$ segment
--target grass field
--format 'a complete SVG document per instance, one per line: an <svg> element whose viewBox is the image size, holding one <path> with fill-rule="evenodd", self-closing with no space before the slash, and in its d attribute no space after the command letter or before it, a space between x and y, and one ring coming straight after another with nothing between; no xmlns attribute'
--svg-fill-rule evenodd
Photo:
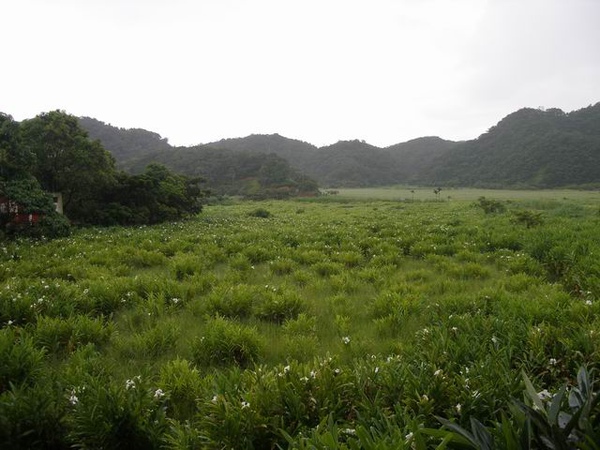
<svg viewBox="0 0 600 450"><path fill-rule="evenodd" d="M440 202L427 190L415 190L415 201L397 201L407 190L403 189L341 190L339 194L310 200L249 202L209 206L196 219L151 227L78 230L72 237L46 242L13 241L0 245L0 446L7 448L422 448L460 444L459 433L451 434L436 417L469 429L475 418L496 448L521 448L510 439L534 445L544 432L540 419L553 423L559 410L584 416L573 430L551 428L554 439L597 439L598 403L594 384L584 376L600 367L600 221L598 193L573 191L513 193L509 191L442 190ZM547 392L559 400L539 399L536 392ZM522 400L529 386L529 395L520 410L513 400ZM560 388L567 383L570 393L561 398ZM476 202L483 195L492 203Z"/></svg>
<svg viewBox="0 0 600 450"><path fill-rule="evenodd" d="M431 188L403 186L396 186L392 187L344 189L335 189L340 193L336 196L343 199L364 200L401 200L430 201L434 200L453 201L463 200L474 201L483 196L500 200L550 200L595 202L600 202L600 192L596 190L572 190L568 189L536 190L500 190L465 188L444 188L437 197Z"/></svg>

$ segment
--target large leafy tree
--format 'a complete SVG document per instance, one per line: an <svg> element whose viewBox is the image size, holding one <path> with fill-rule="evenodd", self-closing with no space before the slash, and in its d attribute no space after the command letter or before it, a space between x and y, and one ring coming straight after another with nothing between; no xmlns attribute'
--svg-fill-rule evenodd
<svg viewBox="0 0 600 450"><path fill-rule="evenodd" d="M55 212L49 192L62 192L65 212L69 219L78 223L111 225L155 223L178 219L201 211L200 200L204 193L200 188L199 180L175 174L159 164L150 164L142 174L134 176L115 170L115 161L98 140L90 140L86 131L81 128L77 118L61 111L52 111L37 116L20 124L14 121L11 116L0 113L0 194L17 203L23 212L37 212L43 215L42 221L48 222L52 227L16 227L7 212L0 219L0 234L5 230L21 234L25 231L45 235L63 235L68 226L67 220Z"/></svg>
<svg viewBox="0 0 600 450"><path fill-rule="evenodd" d="M0 237L6 232L20 234L53 236L64 235L68 233L68 222L55 211L51 196L43 190L38 181L30 172L35 167L35 156L22 142L20 125L10 116L0 112L0 197L5 197L18 204L20 213L41 213L44 217L37 227L30 227L27 223L23 224L13 223L10 213L6 211L0 212Z"/></svg>
<svg viewBox="0 0 600 450"><path fill-rule="evenodd" d="M115 184L115 174L114 159L102 146L99 141L90 140L86 131L80 127L77 118L62 111L54 111L43 113L21 124L23 144L35 157L32 173L46 191L62 192L65 212L72 220L80 220L81 212L89 209L89 205L97 199L102 191Z"/></svg>
<svg viewBox="0 0 600 450"><path fill-rule="evenodd" d="M36 157L25 147L21 144L21 140L19 124L9 115L0 112L0 179L5 180L24 177L32 169Z"/></svg>
<svg viewBox="0 0 600 450"><path fill-rule="evenodd" d="M199 186L199 179L192 179L173 173L161 164L153 163L148 165L142 174L122 179L117 199L119 203L128 207L133 212L132 217L137 221L141 220L146 223L154 223L177 219L187 214L192 214L200 212L202 208L200 200L204 193Z"/></svg>

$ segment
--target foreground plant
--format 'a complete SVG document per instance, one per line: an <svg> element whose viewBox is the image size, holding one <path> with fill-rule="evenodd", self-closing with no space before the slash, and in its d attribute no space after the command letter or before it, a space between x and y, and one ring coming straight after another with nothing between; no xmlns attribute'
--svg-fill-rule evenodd
<svg viewBox="0 0 600 450"><path fill-rule="evenodd" d="M437 418L448 431L439 433L439 430L422 430L426 434L444 438L444 443L437 448L444 448L445 444L458 448L469 448L481 450L538 448L543 449L600 449L600 396L594 391L596 382L585 367L581 367L577 375L577 385L570 388L564 384L557 393L552 394L545 390L537 392L527 375L523 373L525 388L525 401L514 400L510 418L503 413L500 422L493 423L493 427L487 427L475 418L470 418L470 430L441 417Z"/></svg>

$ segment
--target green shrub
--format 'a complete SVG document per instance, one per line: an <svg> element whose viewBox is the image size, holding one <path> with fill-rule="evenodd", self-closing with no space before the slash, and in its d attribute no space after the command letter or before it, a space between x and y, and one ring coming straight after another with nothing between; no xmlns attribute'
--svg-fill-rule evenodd
<svg viewBox="0 0 600 450"><path fill-rule="evenodd" d="M122 383L94 380L85 386L85 390L74 390L71 394L73 428L71 437L76 447L102 449L160 449L161 437L167 428L164 393L153 387L149 386L145 380L137 376Z"/></svg>
<svg viewBox="0 0 600 450"><path fill-rule="evenodd" d="M120 353L124 356L130 358L142 358L153 359L167 354L175 349L177 345L179 332L179 328L170 321L159 321L156 325L144 331L134 334L131 338L127 339L121 338L117 343Z"/></svg>
<svg viewBox="0 0 600 450"><path fill-rule="evenodd" d="M313 269L319 276L324 277L328 277L335 274L337 274L343 269L339 263L324 261L323 262L319 262L313 265Z"/></svg>
<svg viewBox="0 0 600 450"><path fill-rule="evenodd" d="M261 303L265 295L265 289L258 287L244 284L234 285L235 286L222 287L212 292L208 297L206 301L208 312L214 315L218 315L231 318L246 318L251 316L255 305Z"/></svg>
<svg viewBox="0 0 600 450"><path fill-rule="evenodd" d="M504 204L500 201L491 199L487 199L483 196L477 200L476 206L482 209L486 214L499 213L505 212L506 208Z"/></svg>
<svg viewBox="0 0 600 450"><path fill-rule="evenodd" d="M44 365L45 350L36 348L32 339L26 335L23 335L23 330L17 331L12 328L5 328L0 330L0 392L7 390L10 382L16 385L25 384L32 384L42 372Z"/></svg>
<svg viewBox="0 0 600 450"><path fill-rule="evenodd" d="M293 273L296 267L296 263L292 260L287 258L279 258L271 262L269 266L271 272L276 275L287 275Z"/></svg>
<svg viewBox="0 0 600 450"><path fill-rule="evenodd" d="M521 224L526 226L526 228L532 228L543 224L544 221L541 212L536 212L528 210L524 210L522 211L517 211L513 212L513 216L512 221L516 224Z"/></svg>
<svg viewBox="0 0 600 450"><path fill-rule="evenodd" d="M243 251L243 255L245 255L252 264L257 264L268 261L274 257L271 249L269 249L262 245L252 244L254 245L248 245Z"/></svg>
<svg viewBox="0 0 600 450"><path fill-rule="evenodd" d="M112 325L106 325L101 318L92 318L85 316L76 316L64 319L48 317L42 317L38 319L33 335L37 346L46 349L51 353L58 354L70 353L79 347L91 343L98 346L104 344L109 340L112 330Z"/></svg>
<svg viewBox="0 0 600 450"><path fill-rule="evenodd" d="M220 316L206 323L203 336L193 342L192 349L194 360L199 366L221 366L236 365L242 367L247 367L259 361L263 354L264 344L262 338L255 328L229 321Z"/></svg>
<svg viewBox="0 0 600 450"><path fill-rule="evenodd" d="M194 256L189 256L185 255L174 259L172 263L174 275L176 280L181 281L187 278L192 276L196 273L200 271L202 267L201 260Z"/></svg>
<svg viewBox="0 0 600 450"><path fill-rule="evenodd" d="M171 417L178 420L185 420L193 417L198 410L197 403L199 398L203 393L204 388L201 376L196 368L188 361L184 359L176 359L168 362L161 368L159 382L160 387L166 392L168 392L168 405L167 414Z"/></svg>
<svg viewBox="0 0 600 450"><path fill-rule="evenodd" d="M262 319L280 324L287 320L296 318L305 308L304 303L298 294L291 292L277 292L269 296L262 302L258 308L257 315Z"/></svg>
<svg viewBox="0 0 600 450"><path fill-rule="evenodd" d="M306 362L311 361L318 352L319 342L318 338L316 336L304 335L296 335L292 336L286 337L284 343L284 352L287 359L291 361Z"/></svg>
<svg viewBox="0 0 600 450"><path fill-rule="evenodd" d="M64 391L48 380L45 382L31 386L19 385L12 385L9 390L0 394L0 448L13 450L46 449L63 449L70 448L72 443L68 437L69 429L68 423L65 419L69 404Z"/></svg>
<svg viewBox="0 0 600 450"><path fill-rule="evenodd" d="M254 217L263 218L267 218L271 217L272 214L267 210L263 208L258 208L248 213L249 216Z"/></svg>
<svg viewBox="0 0 600 450"><path fill-rule="evenodd" d="M310 316L305 313L301 313L295 318L286 320L283 325L283 329L287 334L292 335L304 335L306 336L315 334L317 330L316 321L316 316Z"/></svg>

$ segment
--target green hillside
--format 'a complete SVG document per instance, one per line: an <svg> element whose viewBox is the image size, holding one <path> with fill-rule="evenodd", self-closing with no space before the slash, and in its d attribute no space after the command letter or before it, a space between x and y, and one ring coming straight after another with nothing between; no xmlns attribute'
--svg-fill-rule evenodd
<svg viewBox="0 0 600 450"><path fill-rule="evenodd" d="M111 152L118 164L122 164L123 162L149 152L169 150L172 148L167 139L162 137L156 133L142 129L128 129L115 127L93 118L85 117L79 117L79 125L86 130L90 138L100 140L105 148Z"/></svg>
<svg viewBox="0 0 600 450"><path fill-rule="evenodd" d="M590 187L600 185L600 103L569 113L555 108L545 110L524 108L509 115L476 139L460 142L454 142L435 137L423 137L382 149L359 140L343 141L320 148L305 142L276 135L251 135L243 138L227 139L195 147L174 149L158 134L142 130L123 130L89 118L80 119L90 136L101 140L103 144L115 157L119 166L134 171L151 161L156 160L182 173L205 176L213 185L228 185L223 192L231 192L237 189L229 186L232 179L238 187L241 177L257 179L258 175L252 171L261 167L266 154L285 160L291 167L283 169L283 162L277 163L283 171L280 177L295 181L299 173L317 181L322 187L362 187L401 184L413 184L502 188L515 187L519 188Z"/></svg>
<svg viewBox="0 0 600 450"><path fill-rule="evenodd" d="M515 186L543 188L576 185L600 184L600 103L592 106L568 114L558 109L543 110L526 108L509 115L477 139L465 142L447 152L432 165L421 172L419 178L422 182L461 186L500 187Z"/></svg>

